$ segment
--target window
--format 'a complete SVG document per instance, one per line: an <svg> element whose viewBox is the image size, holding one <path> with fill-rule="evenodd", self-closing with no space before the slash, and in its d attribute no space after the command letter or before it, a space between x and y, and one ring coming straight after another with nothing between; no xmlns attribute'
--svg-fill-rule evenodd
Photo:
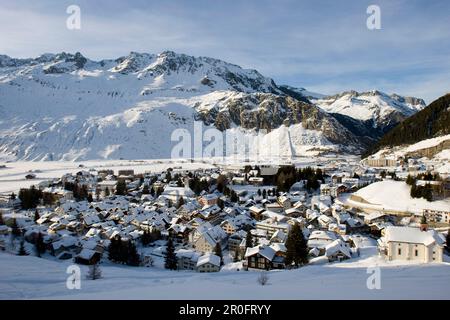
<svg viewBox="0 0 450 320"><path fill-rule="evenodd" d="M418 250L416 248L415 253L416 258L418 255Z"/></svg>
<svg viewBox="0 0 450 320"><path fill-rule="evenodd" d="M398 255L401 255L401 248L398 248Z"/></svg>

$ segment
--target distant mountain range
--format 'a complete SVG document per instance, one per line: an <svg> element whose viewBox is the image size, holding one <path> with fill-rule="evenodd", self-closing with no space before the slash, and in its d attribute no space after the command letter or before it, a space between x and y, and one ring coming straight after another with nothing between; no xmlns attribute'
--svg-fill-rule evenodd
<svg viewBox="0 0 450 320"><path fill-rule="evenodd" d="M79 53L45 54L37 58L15 59L4 55L0 56L0 154L3 159L20 160L55 160L169 158L172 150L171 134L173 130L183 128L192 133L195 121L202 121L205 128L216 128L222 131L237 130L246 135L253 135L263 129L267 131L267 138L278 137L283 156L294 156L320 152L336 152L361 153L391 128L407 117L424 108L425 104L421 99L386 94L376 91L360 93L353 91L327 97L304 89L277 85L272 79L265 77L255 70L248 70L223 61L206 57L195 57L166 51L159 54L135 53L112 60L91 61Z"/></svg>

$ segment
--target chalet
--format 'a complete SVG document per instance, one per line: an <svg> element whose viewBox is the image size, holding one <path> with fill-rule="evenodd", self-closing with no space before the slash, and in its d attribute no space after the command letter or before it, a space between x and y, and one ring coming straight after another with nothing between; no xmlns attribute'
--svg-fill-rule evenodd
<svg viewBox="0 0 450 320"><path fill-rule="evenodd" d="M192 243L193 247L198 251L203 252L214 252L216 245L219 244L223 249L226 245L227 235L223 229L218 226L206 228L202 228L202 225L194 232L199 234L198 236L194 235Z"/></svg>
<svg viewBox="0 0 450 320"><path fill-rule="evenodd" d="M238 231L238 226L235 224L234 219L228 218L230 219L225 220L221 222L220 226L226 233L230 235L236 233L234 232Z"/></svg>
<svg viewBox="0 0 450 320"><path fill-rule="evenodd" d="M289 209L293 206L292 205L291 200L285 195L283 195L277 198L277 200L278 204L283 207L284 210Z"/></svg>
<svg viewBox="0 0 450 320"><path fill-rule="evenodd" d="M266 270L277 269L282 269L285 267L284 263L285 251L285 246L278 246L259 245L252 248L247 248L244 256L245 258L244 266L247 268Z"/></svg>
<svg viewBox="0 0 450 320"><path fill-rule="evenodd" d="M341 239L337 239L332 242L326 245L325 248L325 255L331 263L332 260L333 261L340 261L351 258L351 251L348 245Z"/></svg>
<svg viewBox="0 0 450 320"><path fill-rule="evenodd" d="M374 212L365 216L364 217L364 222L369 225L372 224L379 222L383 222L387 221L388 217L387 215L382 212Z"/></svg>
<svg viewBox="0 0 450 320"><path fill-rule="evenodd" d="M240 230L233 234L228 237L228 249L230 252L234 252L239 251L240 254L242 254L241 248L240 246L243 240L245 240L247 232L243 230Z"/></svg>
<svg viewBox="0 0 450 320"><path fill-rule="evenodd" d="M182 244L189 242L188 241L189 234L191 230L188 226L181 224L173 224L166 230L169 232L169 236L177 243Z"/></svg>
<svg viewBox="0 0 450 320"><path fill-rule="evenodd" d="M193 250L183 249L179 249L176 253L177 260L178 270L196 270L198 260L201 254Z"/></svg>
<svg viewBox="0 0 450 320"><path fill-rule="evenodd" d="M285 212L286 216L294 218L300 217L302 216L304 211L300 208L292 207L294 208L292 208L285 210Z"/></svg>
<svg viewBox="0 0 450 320"><path fill-rule="evenodd" d="M322 252L320 253L325 253L325 247L337 239L337 235L333 232L320 230L313 230L308 238L307 245L309 249L316 248Z"/></svg>
<svg viewBox="0 0 450 320"><path fill-rule="evenodd" d="M175 187L167 185L161 195L172 201L173 205L179 201L179 198L183 197L184 199L189 198L191 198L195 196L195 194L190 188L186 186L182 187Z"/></svg>
<svg viewBox="0 0 450 320"><path fill-rule="evenodd" d="M267 237L271 237L274 233L278 231L282 231L287 234L289 231L291 226L286 222L286 216L282 219L276 217L272 217L261 221L256 222L256 230L261 230L266 232L267 233Z"/></svg>
<svg viewBox="0 0 450 320"><path fill-rule="evenodd" d="M221 259L219 256L209 253L198 258L197 264L196 267L198 272L219 272L220 270L221 263Z"/></svg>
<svg viewBox="0 0 450 320"><path fill-rule="evenodd" d="M285 209L280 203L276 202L277 203L267 203L265 206L266 210L275 212L279 213L282 213L284 210Z"/></svg>
<svg viewBox="0 0 450 320"><path fill-rule="evenodd" d="M261 215L265 210L265 209L259 206L252 206L248 209L251 215L254 219L259 220L261 219Z"/></svg>
<svg viewBox="0 0 450 320"><path fill-rule="evenodd" d="M194 214L195 217L198 217L206 221L208 221L214 224L217 222L220 217L221 208L220 207L216 205L212 205L212 206L205 207L195 213Z"/></svg>
<svg viewBox="0 0 450 320"><path fill-rule="evenodd" d="M101 255L100 253L93 250L87 249L83 249L75 258L75 262L79 264L90 265L96 264L96 263L100 261Z"/></svg>
<svg viewBox="0 0 450 320"><path fill-rule="evenodd" d="M215 194L204 194L206 195L202 195L198 200L201 206L212 206L217 204L218 200L218 196Z"/></svg>
<svg viewBox="0 0 450 320"><path fill-rule="evenodd" d="M325 195L322 195L318 196L313 196L311 199L311 208L314 209L318 210L322 213L330 213L331 215L331 208L330 208L332 204L331 196Z"/></svg>
<svg viewBox="0 0 450 320"><path fill-rule="evenodd" d="M318 222L320 227L323 228L327 229L328 228L330 224L334 222L334 219L331 217L324 214L323 214L318 217Z"/></svg>
<svg viewBox="0 0 450 320"><path fill-rule="evenodd" d="M240 214L234 217L231 217L223 221L220 225L224 231L228 234L232 234L241 229L243 229L253 227L254 223L254 220L249 217L248 215L244 214Z"/></svg>

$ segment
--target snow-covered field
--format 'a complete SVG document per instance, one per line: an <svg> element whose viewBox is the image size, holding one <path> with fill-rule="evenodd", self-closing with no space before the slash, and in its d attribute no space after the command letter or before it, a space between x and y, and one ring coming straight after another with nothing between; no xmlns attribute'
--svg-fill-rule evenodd
<svg viewBox="0 0 450 320"><path fill-rule="evenodd" d="M213 167L212 163L196 162L193 163L182 160L169 160L164 160L95 160L79 162L64 161L18 162L0 163L5 165L7 168L0 168L0 193L8 193L15 192L21 188L35 185L44 180L55 178L60 178L63 174L70 173L74 173L80 170L99 169L111 169L115 171L125 169L134 169L135 173L154 172L161 172L169 168L177 168L183 170L205 169ZM36 179L26 180L24 176L31 172L36 174Z"/></svg>
<svg viewBox="0 0 450 320"><path fill-rule="evenodd" d="M361 250L361 256L346 262L322 265L311 265L296 270L284 271L269 271L269 285L262 286L257 283L258 271L222 271L218 273L200 273L184 271L168 271L154 267L149 268L120 266L104 262L101 266L103 278L94 281L83 279L87 271L87 266L81 266L82 274L81 289L70 290L66 288L67 268L71 261L57 261L29 256L22 257L0 252L0 299L204 299L332 299L450 299L450 263L446 262L426 265L422 264L407 264L389 263L376 256L376 247L366 247ZM371 275L366 267L380 266L381 289L367 289L367 280Z"/></svg>
<svg viewBox="0 0 450 320"><path fill-rule="evenodd" d="M393 181L387 180L374 183L357 191L355 195L360 197L369 202L369 204L355 201L349 198L346 199L346 203L358 207L366 207L371 209L421 213L423 209L444 210L449 210L450 206L450 199L429 202L422 198L412 198L410 195L410 187L405 182L399 181Z"/></svg>

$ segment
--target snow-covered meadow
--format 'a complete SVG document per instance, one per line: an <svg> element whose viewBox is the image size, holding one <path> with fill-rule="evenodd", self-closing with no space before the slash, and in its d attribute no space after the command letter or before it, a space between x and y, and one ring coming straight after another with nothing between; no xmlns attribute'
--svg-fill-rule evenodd
<svg viewBox="0 0 450 320"><path fill-rule="evenodd" d="M67 268L73 262L52 260L30 256L16 256L8 253L0 252L0 299L204 299L260 299L264 300L285 299L450 299L450 258L445 256L447 262L426 264L387 262L377 255L376 247L369 241L369 246L362 247L360 257L339 263L310 265L299 269L286 271L269 271L269 285L261 286L257 281L260 272L252 271L237 271L228 264L218 273L199 273L191 271L167 271L158 265L147 268L122 266L104 261L101 265L103 278L96 280L88 280L84 278L88 270L87 266L81 266L82 274L81 289L67 289L66 282L69 276L66 272ZM373 275L367 268L380 267L380 289L368 289L367 284L368 278Z"/></svg>
<svg viewBox="0 0 450 320"><path fill-rule="evenodd" d="M212 163L200 162L196 162L192 163L186 160L167 160L93 160L80 162L64 161L41 161L32 162L25 161L0 163L6 167L0 169L0 194L8 194L12 192L16 192L21 188L28 187L39 183L45 180L56 179L67 173L74 173L80 170L99 169L110 169L115 171L125 169L134 169L135 173L154 172L161 172L169 168L173 168L176 170L190 170L208 168L212 167ZM24 177L29 173L34 173L37 178L28 180Z"/></svg>

